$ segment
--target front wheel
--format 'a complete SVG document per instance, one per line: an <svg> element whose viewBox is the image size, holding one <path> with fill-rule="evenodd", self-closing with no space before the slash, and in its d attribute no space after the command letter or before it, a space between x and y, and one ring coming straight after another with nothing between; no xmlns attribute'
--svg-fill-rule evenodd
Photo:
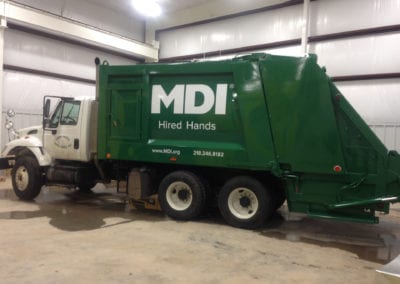
<svg viewBox="0 0 400 284"><path fill-rule="evenodd" d="M21 156L16 158L16 162L13 168L11 173L12 177L12 183L15 194L21 199L26 200L31 200L35 198L40 192L41 188L43 184L42 174L39 165L37 161L34 157L30 156Z"/></svg>
<svg viewBox="0 0 400 284"><path fill-rule="evenodd" d="M176 171L167 175L160 183L158 194L161 207L166 214L174 219L183 220L190 220L199 216L203 211L205 207L206 195L205 186L199 177L192 172L184 171Z"/></svg>
<svg viewBox="0 0 400 284"><path fill-rule="evenodd" d="M228 180L219 193L218 198L218 204L221 214L227 223L235 227L250 229L258 228L269 218L273 210L274 205L269 192L267 188L257 180L251 177L245 176L239 176Z"/></svg>

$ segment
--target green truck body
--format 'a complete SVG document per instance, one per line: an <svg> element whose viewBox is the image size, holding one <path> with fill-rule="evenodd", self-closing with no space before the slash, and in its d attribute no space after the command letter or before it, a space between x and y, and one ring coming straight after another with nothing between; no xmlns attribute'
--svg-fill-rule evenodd
<svg viewBox="0 0 400 284"><path fill-rule="evenodd" d="M109 161L134 161L140 164L171 165L171 169L194 169L207 178L208 173L218 173L222 179L241 174L248 176L252 174L271 188L277 180L282 182L277 190L284 190L289 210L313 216L376 223L375 211L389 212L389 202L397 202L400 194L400 159L398 154L387 149L351 106L319 65L315 55L299 58L261 54L254 54L225 61L213 62L196 62L172 64L150 64L127 66L100 65L99 87L98 159ZM269 184L268 179L275 180Z"/></svg>

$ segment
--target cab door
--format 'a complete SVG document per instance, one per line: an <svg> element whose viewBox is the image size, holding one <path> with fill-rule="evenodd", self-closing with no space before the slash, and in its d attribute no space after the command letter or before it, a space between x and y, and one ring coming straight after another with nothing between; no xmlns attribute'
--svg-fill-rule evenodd
<svg viewBox="0 0 400 284"><path fill-rule="evenodd" d="M81 101L60 99L53 113L47 122L45 122L44 133L44 147L54 159L71 160L79 160L81 159L80 155L81 133Z"/></svg>

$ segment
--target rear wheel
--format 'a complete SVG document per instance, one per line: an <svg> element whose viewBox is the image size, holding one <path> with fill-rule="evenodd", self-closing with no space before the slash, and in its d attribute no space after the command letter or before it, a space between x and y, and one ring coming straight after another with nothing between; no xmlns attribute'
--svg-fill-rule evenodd
<svg viewBox="0 0 400 284"><path fill-rule="evenodd" d="M205 207L206 199L206 193L205 186L201 179L193 173L186 171L178 171L168 174L161 182L159 188L158 194L161 207L166 214L174 219L183 220L189 220L197 217L201 214Z"/></svg>
<svg viewBox="0 0 400 284"><path fill-rule="evenodd" d="M259 227L268 219L275 208L269 192L267 188L257 180L251 177L245 176L239 176L231 179L222 187L218 197L218 203L220 211L227 223L235 227L249 229L253 229Z"/></svg>
<svg viewBox="0 0 400 284"><path fill-rule="evenodd" d="M15 193L20 199L27 200L31 200L35 198L40 192L43 182L42 173L39 165L35 157L31 156L21 156L16 158L16 162L11 172L13 188Z"/></svg>

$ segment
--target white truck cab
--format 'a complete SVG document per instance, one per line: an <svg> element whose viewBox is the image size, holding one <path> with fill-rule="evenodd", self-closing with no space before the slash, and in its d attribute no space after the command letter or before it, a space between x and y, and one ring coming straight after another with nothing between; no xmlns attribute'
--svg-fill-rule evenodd
<svg viewBox="0 0 400 284"><path fill-rule="evenodd" d="M39 150L44 153L40 156L36 156L41 166L48 166L55 160L66 160L88 162L92 160L96 147L97 123L97 104L93 99L87 98L81 98L75 99L71 98L51 97L45 97L46 102L44 107L48 109L48 114L45 114L43 123L42 125L34 126L15 131L15 139L7 143L1 155L4 156L14 155L24 147L35 153ZM47 158L41 157L47 154Z"/></svg>
<svg viewBox="0 0 400 284"><path fill-rule="evenodd" d="M2 154L8 164L3 161L1 168L8 168L15 163L12 172L12 181L16 194L22 199L32 199L39 193L42 184L60 184L87 190L94 186L98 173L93 161L96 150L97 128L97 102L91 98L83 97L78 99L62 97L46 96L44 100L43 115L43 125L26 128L16 131L12 129L15 138L6 144ZM13 128L10 123L8 128Z"/></svg>
<svg viewBox="0 0 400 284"><path fill-rule="evenodd" d="M43 132L43 148L53 159L60 160L66 160L88 162L92 160L96 147L97 127L95 115L97 114L97 110L94 110L95 101L89 98L71 99L49 97L51 98L46 98L45 109L49 113L44 115ZM55 110L50 113L50 109L55 105Z"/></svg>

